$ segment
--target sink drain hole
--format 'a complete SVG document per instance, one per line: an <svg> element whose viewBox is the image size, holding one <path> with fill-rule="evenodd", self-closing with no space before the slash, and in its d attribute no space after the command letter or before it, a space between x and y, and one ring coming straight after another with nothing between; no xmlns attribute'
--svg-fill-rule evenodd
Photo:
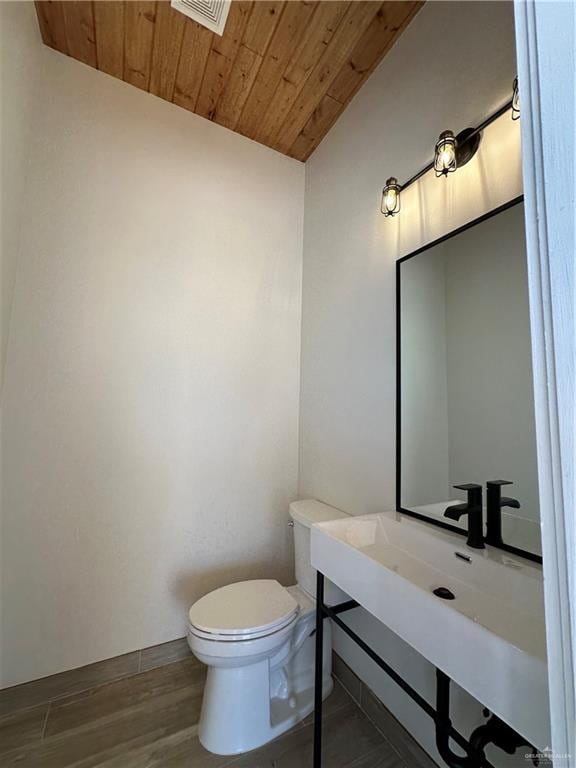
<svg viewBox="0 0 576 768"><path fill-rule="evenodd" d="M455 596L453 592L449 589L441 586L433 590L433 594L443 599L448 600L454 600Z"/></svg>

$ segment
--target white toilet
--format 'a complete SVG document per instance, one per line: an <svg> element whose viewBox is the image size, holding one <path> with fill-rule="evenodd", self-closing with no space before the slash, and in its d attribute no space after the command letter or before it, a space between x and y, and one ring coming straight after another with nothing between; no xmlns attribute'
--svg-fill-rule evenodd
<svg viewBox="0 0 576 768"><path fill-rule="evenodd" d="M314 688L315 572L310 563L310 524L345 517L345 513L314 500L295 502L289 508L293 523L297 585L285 588L274 580L253 580L236 583L217 589L198 600L189 611L188 644L194 655L209 667L199 725L199 740L208 751L221 755L239 754L256 748L275 738L308 715L313 709ZM332 691L330 626L326 621L324 637L324 669L323 696ZM324 593L327 604L343 601L348 597L328 582Z"/></svg>

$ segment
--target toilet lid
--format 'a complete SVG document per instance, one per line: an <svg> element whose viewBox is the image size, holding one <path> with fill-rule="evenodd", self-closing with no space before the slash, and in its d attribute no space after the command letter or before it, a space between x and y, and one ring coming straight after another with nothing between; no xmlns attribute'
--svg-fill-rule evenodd
<svg viewBox="0 0 576 768"><path fill-rule="evenodd" d="M190 608L189 619L192 627L211 634L245 636L272 630L280 625L284 625L298 612L298 603L286 589L275 580L252 580L233 584L214 590L200 599Z"/></svg>

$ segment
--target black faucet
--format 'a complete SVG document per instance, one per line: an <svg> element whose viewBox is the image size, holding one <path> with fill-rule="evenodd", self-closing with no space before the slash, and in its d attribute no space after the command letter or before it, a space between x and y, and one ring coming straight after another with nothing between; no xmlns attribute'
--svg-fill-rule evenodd
<svg viewBox="0 0 576 768"><path fill-rule="evenodd" d="M464 484L452 486L456 489L467 491L467 502L449 507L444 511L444 516L453 520L459 520L462 515L468 514L468 532L467 545L473 548L480 549L484 548L483 523L482 490L482 486L477 484Z"/></svg>
<svg viewBox="0 0 576 768"><path fill-rule="evenodd" d="M521 508L519 501L513 498L505 497L501 497L501 486L511 484L511 481L499 480L488 481L486 485L487 489L487 518L486 543L493 546L499 546L503 544L502 536L501 513L503 507Z"/></svg>

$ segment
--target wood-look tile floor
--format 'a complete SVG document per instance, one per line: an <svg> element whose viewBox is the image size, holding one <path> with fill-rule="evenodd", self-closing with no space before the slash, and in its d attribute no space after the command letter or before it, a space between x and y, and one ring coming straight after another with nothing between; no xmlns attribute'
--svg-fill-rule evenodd
<svg viewBox="0 0 576 768"><path fill-rule="evenodd" d="M308 718L283 736L255 751L234 758L214 756L203 749L197 737L197 726L205 678L205 668L191 657L174 663L53 700L4 714L0 719L0 768L187 768L306 768L312 765L312 717ZM324 731L324 768L408 768L388 742L337 682L334 691L325 704Z"/></svg>

